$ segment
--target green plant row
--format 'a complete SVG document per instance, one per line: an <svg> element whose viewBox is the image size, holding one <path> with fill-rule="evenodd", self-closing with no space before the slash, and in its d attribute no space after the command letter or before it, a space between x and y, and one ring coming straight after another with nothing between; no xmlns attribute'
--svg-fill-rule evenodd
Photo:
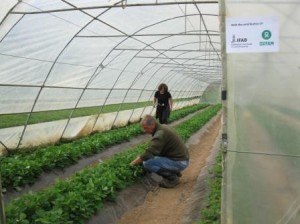
<svg viewBox="0 0 300 224"><path fill-rule="evenodd" d="M221 223L221 195L222 173L222 151L219 151L219 152L215 160L216 162L211 171L211 176L208 181L209 194L208 194L206 207L200 212L201 216L201 221L197 222L197 224L217 224Z"/></svg>
<svg viewBox="0 0 300 224"><path fill-rule="evenodd" d="M145 145L140 145L132 150L116 155L111 159L93 167L87 168L75 174L72 178L65 181L58 181L51 187L35 193L31 193L24 195L8 204L6 211L7 224L32 224L36 223L43 224L49 223L50 224L56 223L61 224L76 224L83 223L83 220L87 220L90 216L102 207L104 201L114 200L117 191L126 187L133 183L142 172L141 166L132 167L128 165L145 147Z"/></svg>
<svg viewBox="0 0 300 224"><path fill-rule="evenodd" d="M194 133L195 131L199 130L199 125L205 124L206 123L215 115L216 115L221 108L222 107L221 104L218 104L214 106L201 113L201 116L197 116L196 118L188 120L188 121L178 125L177 128L178 133L183 139L185 141L190 137L190 133ZM180 128L183 126L185 128Z"/></svg>
<svg viewBox="0 0 300 224"><path fill-rule="evenodd" d="M73 142L59 145L54 145L34 150L27 150L27 152L21 152L8 156L0 158L0 164L2 184L4 191L14 188L18 190L22 186L29 184L33 184L42 172L50 171L56 168L62 169L76 163L80 158L94 154L103 150L110 146L130 140L131 137L136 136L142 133L142 131L139 124L133 124L122 128L114 129L106 132L100 133L74 141ZM207 104L201 104L177 110L173 112L170 119L171 121L176 120L209 105Z"/></svg>
<svg viewBox="0 0 300 224"><path fill-rule="evenodd" d="M93 167L87 168L77 173L71 179L57 181L53 186L38 192L24 195L16 199L9 203L6 209L7 220L8 224L48 224L52 223L67 224L78 224L83 223L90 218L93 214L99 210L105 201L114 199L118 190L125 188L137 180L138 177L142 175L143 171L141 166L130 166L129 163L138 155L148 147L147 143L138 146L132 149L116 155L110 159ZM209 108L203 112L196 115L187 122L185 122L176 128L177 133L184 133L186 136L191 135L198 129L189 129L190 125L200 128L206 123L204 119L198 118L203 116L208 117L208 113L212 117L220 109L220 105Z"/></svg>
<svg viewBox="0 0 300 224"><path fill-rule="evenodd" d="M152 105L152 101L147 101L143 102L129 103L118 104L114 104L94 107L76 108L72 114L72 118L93 115L98 114L101 109L101 113L109 113L118 111L127 110L145 107ZM33 112L27 124L33 124L52 121L64 119L68 119L73 110L74 109L62 109L64 110L47 111L37 112ZM21 113L19 114L12 114L0 115L0 128L5 128L17 126L24 126L28 117L28 113ZM174 101L177 102L194 99L194 97L192 98L175 99Z"/></svg>
<svg viewBox="0 0 300 224"><path fill-rule="evenodd" d="M128 109L144 107L152 105L150 101L149 102L129 103L125 103L121 105L119 104L115 104L103 106L93 107L79 108L75 109L72 115L73 118L98 114L101 109L103 113L109 113L114 112L120 110L126 110ZM73 110L74 109L64 109L62 110L33 112L27 124L33 124L52 121L66 119L68 119ZM0 122L0 128L4 128L16 126L23 126L26 122L29 113L21 113L19 114L14 114L0 115L1 124Z"/></svg>

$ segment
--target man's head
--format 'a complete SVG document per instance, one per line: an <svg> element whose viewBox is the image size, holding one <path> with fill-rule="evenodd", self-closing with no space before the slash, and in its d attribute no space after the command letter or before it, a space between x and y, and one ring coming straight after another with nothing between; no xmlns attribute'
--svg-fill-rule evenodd
<svg viewBox="0 0 300 224"><path fill-rule="evenodd" d="M154 131L157 125L157 122L154 117L150 115L147 115L141 120L140 124L143 129L145 133L149 134L153 134Z"/></svg>

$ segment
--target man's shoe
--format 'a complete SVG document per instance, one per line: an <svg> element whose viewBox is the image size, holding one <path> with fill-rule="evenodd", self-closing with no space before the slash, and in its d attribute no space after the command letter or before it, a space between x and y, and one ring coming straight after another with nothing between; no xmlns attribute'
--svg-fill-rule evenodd
<svg viewBox="0 0 300 224"><path fill-rule="evenodd" d="M179 177L181 176L180 172L178 172L162 168L160 168L157 172L157 174L163 177L168 179L168 177L178 176Z"/></svg>
<svg viewBox="0 0 300 224"><path fill-rule="evenodd" d="M175 174L179 177L181 177L183 175L179 172L178 172Z"/></svg>
<svg viewBox="0 0 300 224"><path fill-rule="evenodd" d="M162 179L162 177L154 173L147 172L145 176L142 181L143 185L147 188L146 189L154 192L158 190L159 186L159 183Z"/></svg>
<svg viewBox="0 0 300 224"><path fill-rule="evenodd" d="M172 180L165 178L162 179L162 181L160 181L159 186L165 188L173 188L179 184L179 179L176 175L177 178L172 179Z"/></svg>
<svg viewBox="0 0 300 224"><path fill-rule="evenodd" d="M179 183L179 178L181 175L181 173L161 168L157 173L159 175L163 178L162 181L159 182L159 186L166 188L172 188L178 185Z"/></svg>

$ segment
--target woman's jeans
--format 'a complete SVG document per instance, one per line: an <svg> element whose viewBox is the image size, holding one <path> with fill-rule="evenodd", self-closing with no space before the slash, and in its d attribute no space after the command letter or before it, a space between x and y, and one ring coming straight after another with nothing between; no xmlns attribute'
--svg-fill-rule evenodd
<svg viewBox="0 0 300 224"><path fill-rule="evenodd" d="M167 105L163 106L159 105L157 105L156 112L156 118L158 118L161 125L162 124L166 124L168 123L168 119L170 115L170 107Z"/></svg>
<svg viewBox="0 0 300 224"><path fill-rule="evenodd" d="M145 169L151 172L158 172L161 168L176 172L179 172L185 169L188 165L188 160L178 161L172 160L166 157L155 156L154 158L147 160L143 162L143 165Z"/></svg>

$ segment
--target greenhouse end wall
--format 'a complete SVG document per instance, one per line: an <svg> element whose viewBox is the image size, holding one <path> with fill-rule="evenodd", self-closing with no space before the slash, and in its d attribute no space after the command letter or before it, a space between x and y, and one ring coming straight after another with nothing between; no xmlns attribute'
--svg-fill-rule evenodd
<svg viewBox="0 0 300 224"><path fill-rule="evenodd" d="M276 17L279 23L279 51L275 52L226 53L227 61L226 65L228 100L226 104L228 113L227 124L229 141L224 170L225 176L223 184L222 207L222 224L281 224L285 223L294 224L300 223L300 140L299 136L300 130L300 90L299 86L300 80L300 2L296 1L224 1L226 19L233 18Z"/></svg>

